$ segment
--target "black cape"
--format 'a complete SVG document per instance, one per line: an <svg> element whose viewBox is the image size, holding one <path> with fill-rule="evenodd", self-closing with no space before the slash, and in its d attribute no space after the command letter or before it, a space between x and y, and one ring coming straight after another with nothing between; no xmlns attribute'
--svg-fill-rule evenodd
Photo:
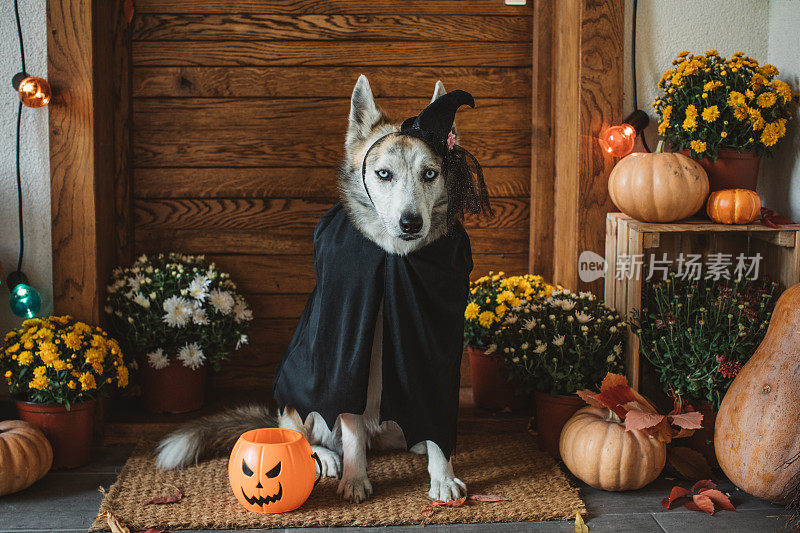
<svg viewBox="0 0 800 533"><path fill-rule="evenodd" d="M315 229L314 244L316 287L310 296L288 348L277 370L273 393L280 407L293 406L304 419L313 411L319 412L331 429L340 413L363 414L365 409L371 351L379 304L383 300L382 390L380 412L380 421L393 420L402 428L408 447L427 439L435 442L448 459L455 446L464 319L472 261L469 239L461 224L455 224L446 235L407 256L388 253L368 239L352 224L342 205L337 203L323 215Z"/></svg>

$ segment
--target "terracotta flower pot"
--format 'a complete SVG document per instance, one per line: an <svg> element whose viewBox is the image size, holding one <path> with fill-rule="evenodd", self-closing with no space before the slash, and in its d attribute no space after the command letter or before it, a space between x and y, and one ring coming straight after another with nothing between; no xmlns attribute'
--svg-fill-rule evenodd
<svg viewBox="0 0 800 533"><path fill-rule="evenodd" d="M200 409L204 403L207 369L205 365L193 370L175 358L171 359L167 367L160 369L153 368L146 358L141 358L139 364L142 382L143 399L146 409L154 413L184 413Z"/></svg>
<svg viewBox="0 0 800 533"><path fill-rule="evenodd" d="M709 465L713 468L718 468L719 466L716 456L714 442L714 431L717 413L708 403L703 403L695 407L703 416L702 424L703 428L699 430L696 430L694 434L686 439L686 446L699 452L705 457Z"/></svg>
<svg viewBox="0 0 800 533"><path fill-rule="evenodd" d="M64 405L50 404L41 404L16 400L16 405L20 419L25 421L41 429L51 443L53 450L53 469L62 468L73 468L85 465L90 461L96 402L94 399L84 402L72 404L68 411Z"/></svg>
<svg viewBox="0 0 800 533"><path fill-rule="evenodd" d="M561 432L567 421L581 408L586 406L585 402L576 395L562 395L556 396L537 391L535 396L536 400L536 411L535 420L537 431L537 438L540 449L547 452L556 459L560 459L559 444Z"/></svg>
<svg viewBox="0 0 800 533"><path fill-rule="evenodd" d="M507 380L505 371L501 358L493 354L487 355L484 350L467 345L470 363L470 373L474 402L477 407L488 409L501 409L508 408L516 411L525 407L524 399L516 394L520 384L517 380Z"/></svg>
<svg viewBox="0 0 800 533"><path fill-rule="evenodd" d="M708 158L703 158L698 161L708 175L710 192L726 189L733 189L738 188L756 190L760 161L760 157L752 152L740 152L736 150L724 149L719 151L719 156L715 162ZM685 149L680 152L691 158L691 150Z"/></svg>

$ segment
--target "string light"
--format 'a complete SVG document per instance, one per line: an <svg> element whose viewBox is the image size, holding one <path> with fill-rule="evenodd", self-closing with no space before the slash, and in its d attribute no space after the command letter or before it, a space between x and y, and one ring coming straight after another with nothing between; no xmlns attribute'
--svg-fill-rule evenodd
<svg viewBox="0 0 800 533"><path fill-rule="evenodd" d="M606 128L601 134L598 140L603 150L609 154L616 157L623 157L632 151L637 134L646 127L649 122L649 118L646 113L640 110L636 110L632 114L625 118L622 124Z"/></svg>
<svg viewBox="0 0 800 533"><path fill-rule="evenodd" d="M40 108L45 106L49 103L51 96L50 86L45 79L27 75L25 65L25 58L23 37L19 13L18 0L14 0L14 7L19 43L22 70L12 78L12 85L17 92L20 100L18 107L16 130L16 179L18 202L19 253L16 270L10 273L7 279L7 284L10 291L9 305L13 313L20 317L33 318L41 309L41 297L37 290L31 286L27 277L22 271L24 248L23 204L20 157L21 119L23 105L33 108Z"/></svg>

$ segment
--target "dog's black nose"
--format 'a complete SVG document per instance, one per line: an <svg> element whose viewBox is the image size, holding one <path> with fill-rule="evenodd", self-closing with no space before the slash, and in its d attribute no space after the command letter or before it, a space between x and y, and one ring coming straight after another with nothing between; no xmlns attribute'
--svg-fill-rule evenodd
<svg viewBox="0 0 800 533"><path fill-rule="evenodd" d="M416 234L422 229L423 223L422 217L418 214L410 213L403 213L399 222L401 230L406 234Z"/></svg>

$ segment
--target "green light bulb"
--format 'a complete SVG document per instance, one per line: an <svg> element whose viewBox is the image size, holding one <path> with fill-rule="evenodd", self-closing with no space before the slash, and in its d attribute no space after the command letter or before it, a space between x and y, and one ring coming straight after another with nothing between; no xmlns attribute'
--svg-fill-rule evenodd
<svg viewBox="0 0 800 533"><path fill-rule="evenodd" d="M15 315L25 318L32 318L38 313L41 307L41 298L37 290L30 286L27 277L21 272L17 271L11 273L8 278L8 285L11 295L9 300L10 308Z"/></svg>

